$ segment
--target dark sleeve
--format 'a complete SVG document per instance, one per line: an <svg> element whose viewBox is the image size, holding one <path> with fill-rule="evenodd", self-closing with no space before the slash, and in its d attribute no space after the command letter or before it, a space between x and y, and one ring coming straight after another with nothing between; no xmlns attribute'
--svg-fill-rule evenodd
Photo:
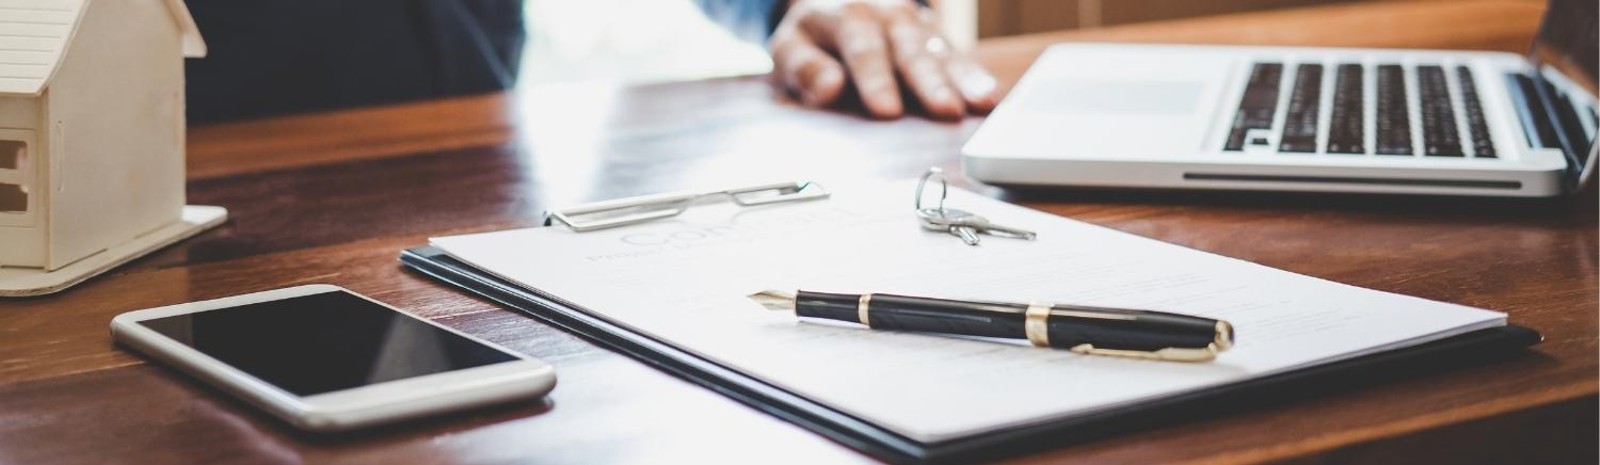
<svg viewBox="0 0 1600 465"><path fill-rule="evenodd" d="M782 19L790 0L697 0L697 3L710 19L722 25L739 38L756 43L765 43ZM924 7L928 5L927 0L915 0L916 4Z"/></svg>
<svg viewBox="0 0 1600 465"><path fill-rule="evenodd" d="M699 6L711 20L720 24L741 39L763 44L779 22L789 0L696 0Z"/></svg>
<svg viewBox="0 0 1600 465"><path fill-rule="evenodd" d="M521 0L273 0L269 1L189 0L188 5L210 50L206 58L187 60L188 113L190 122L203 123L497 91L508 87L514 82L524 37Z"/></svg>

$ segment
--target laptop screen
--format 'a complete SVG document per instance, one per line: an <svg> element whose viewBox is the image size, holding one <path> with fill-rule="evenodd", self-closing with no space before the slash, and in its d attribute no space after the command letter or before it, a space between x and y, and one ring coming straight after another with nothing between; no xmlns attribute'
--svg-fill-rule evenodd
<svg viewBox="0 0 1600 465"><path fill-rule="evenodd" d="M1596 33L1600 3L1593 0L1551 0L1530 53L1530 60L1543 85L1537 86L1537 93L1548 118L1556 127L1554 144L1544 146L1558 146L1565 152L1571 176L1569 180L1574 188L1592 171L1596 152L1595 136L1600 130L1600 117L1596 113L1596 103L1600 90L1600 33Z"/></svg>

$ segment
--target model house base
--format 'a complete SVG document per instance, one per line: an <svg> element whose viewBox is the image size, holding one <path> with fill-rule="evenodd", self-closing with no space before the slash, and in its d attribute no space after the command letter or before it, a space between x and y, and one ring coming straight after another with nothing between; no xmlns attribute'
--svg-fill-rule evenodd
<svg viewBox="0 0 1600 465"><path fill-rule="evenodd" d="M0 268L0 297L17 297L43 295L58 292L129 261L224 223L227 218L227 210L221 207L189 205L183 208L181 219L169 225L92 255L53 271L45 271L35 268Z"/></svg>

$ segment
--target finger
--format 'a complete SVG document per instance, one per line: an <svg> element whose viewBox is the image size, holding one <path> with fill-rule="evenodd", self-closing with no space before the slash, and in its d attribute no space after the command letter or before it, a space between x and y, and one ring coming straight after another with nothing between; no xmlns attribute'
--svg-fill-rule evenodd
<svg viewBox="0 0 1600 465"><path fill-rule="evenodd" d="M889 36L896 64L902 77L909 88L931 117L954 119L964 116L966 112L965 102L948 77L943 63L945 52L942 41L925 29L920 21L913 14L901 14L890 17Z"/></svg>
<svg viewBox="0 0 1600 465"><path fill-rule="evenodd" d="M1000 96L997 81L983 66L962 53L952 51L944 63L946 77L960 93L967 105L968 110L976 114L986 114L993 110L1000 100ZM917 17L927 30L939 31L939 17L930 9L921 9ZM944 48L949 48L946 41Z"/></svg>
<svg viewBox="0 0 1600 465"><path fill-rule="evenodd" d="M868 113L879 118L896 118L904 112L882 28L878 23L872 11L864 5L856 5L847 8L837 22L827 21L812 21L807 23L811 37L816 38L819 45L834 51L840 56Z"/></svg>
<svg viewBox="0 0 1600 465"><path fill-rule="evenodd" d="M956 55L945 61L946 74L959 91L966 103L968 110L976 114L986 114L994 109L1000 99L997 81L984 67L966 56Z"/></svg>
<svg viewBox="0 0 1600 465"><path fill-rule="evenodd" d="M775 72L784 88L795 95L807 106L820 107L831 105L839 98L844 87L844 73L841 65L835 59L804 36L797 34L789 34L784 37L774 39L772 50Z"/></svg>

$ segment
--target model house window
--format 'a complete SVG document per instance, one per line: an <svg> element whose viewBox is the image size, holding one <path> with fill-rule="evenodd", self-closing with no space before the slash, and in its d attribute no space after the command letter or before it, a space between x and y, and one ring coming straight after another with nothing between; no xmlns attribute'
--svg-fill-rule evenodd
<svg viewBox="0 0 1600 465"><path fill-rule="evenodd" d="M0 169L24 169L27 164L28 151L26 143L21 141L0 140Z"/></svg>
<svg viewBox="0 0 1600 465"><path fill-rule="evenodd" d="M28 205L28 194L26 186L16 184L0 183L0 213L7 213L26 212ZM0 169L18 170L27 168L27 143L20 141L0 140Z"/></svg>
<svg viewBox="0 0 1600 465"><path fill-rule="evenodd" d="M9 213L26 212L28 204L28 193L26 187L15 184L0 183L0 213Z"/></svg>

